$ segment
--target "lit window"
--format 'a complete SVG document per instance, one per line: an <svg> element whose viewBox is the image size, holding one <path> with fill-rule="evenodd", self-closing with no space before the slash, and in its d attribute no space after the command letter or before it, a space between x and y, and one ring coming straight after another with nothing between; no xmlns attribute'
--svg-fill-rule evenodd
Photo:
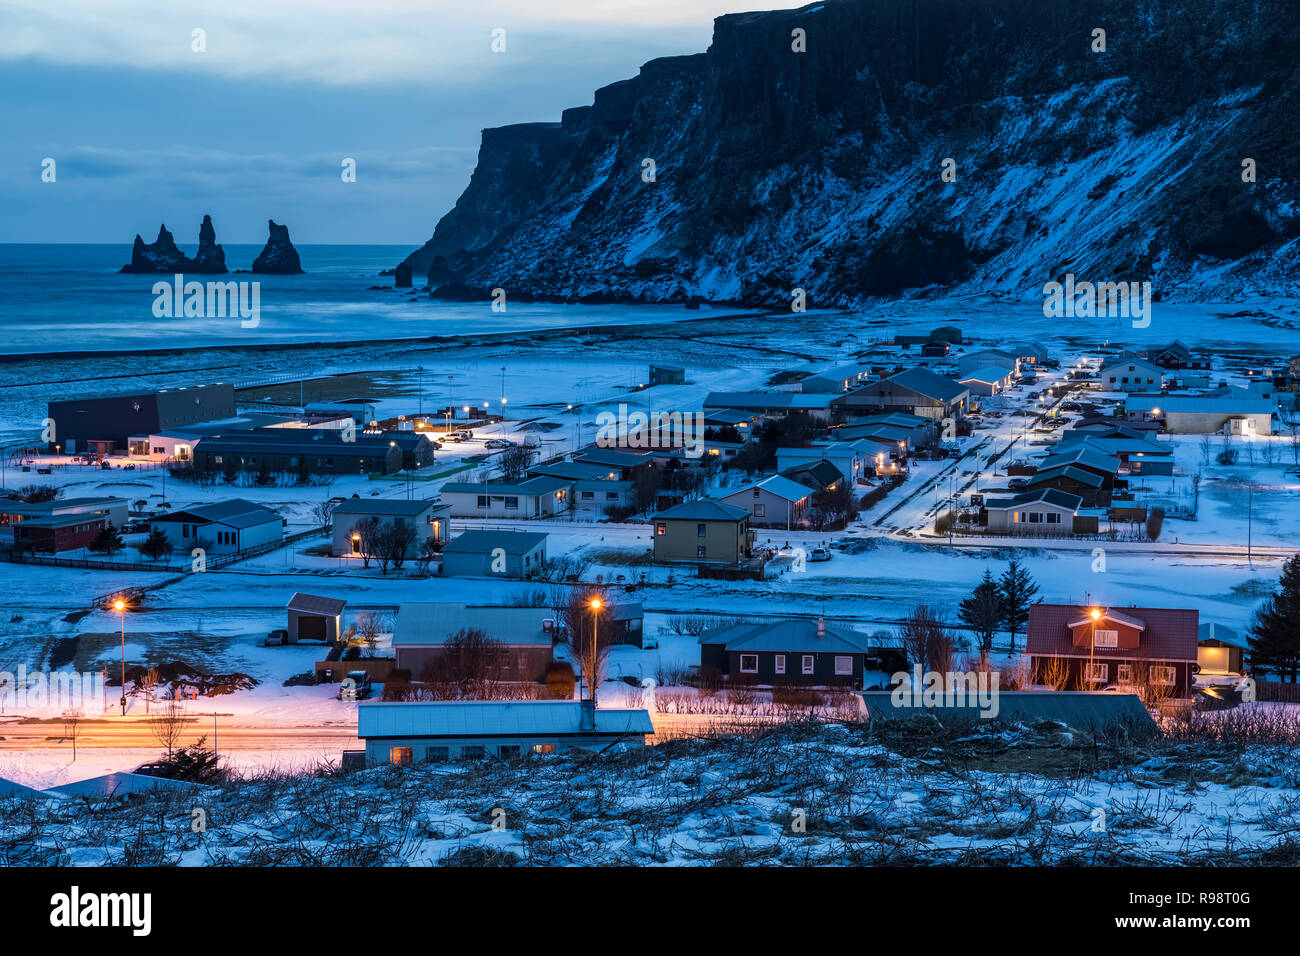
<svg viewBox="0 0 1300 956"><path fill-rule="evenodd" d="M1108 663L1092 663L1085 665L1085 680L1091 683L1105 683L1107 679L1108 669Z"/></svg>
<svg viewBox="0 0 1300 956"><path fill-rule="evenodd" d="M1172 685L1176 683L1177 676L1175 667L1165 665L1151 666L1151 677L1152 683L1166 685Z"/></svg>
<svg viewBox="0 0 1300 956"><path fill-rule="evenodd" d="M396 766L408 766L412 763L413 757L413 751L411 747L394 747L390 749L390 763Z"/></svg>
<svg viewBox="0 0 1300 956"><path fill-rule="evenodd" d="M1096 630L1094 634L1094 645L1098 647L1107 647L1114 648L1118 647L1118 630Z"/></svg>

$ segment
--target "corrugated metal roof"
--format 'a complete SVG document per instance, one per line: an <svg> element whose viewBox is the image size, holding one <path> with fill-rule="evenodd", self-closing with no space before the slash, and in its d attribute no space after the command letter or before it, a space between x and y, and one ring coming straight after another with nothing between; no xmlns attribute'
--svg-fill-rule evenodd
<svg viewBox="0 0 1300 956"><path fill-rule="evenodd" d="M1150 734L1157 730L1153 720L1138 695L1092 691L1009 691L999 689L997 700L998 712L995 719L1030 721L1052 720L1077 729L1099 728L1118 723L1144 728ZM862 691L860 695L872 719L886 721L933 715L941 721L981 719L978 707L897 707L891 691Z"/></svg>
<svg viewBox="0 0 1300 956"><path fill-rule="evenodd" d="M48 789L46 793L64 796L81 796L104 797L162 789L187 790L198 790L207 789L200 784L192 782L124 772L116 772Z"/></svg>
<svg viewBox="0 0 1300 956"><path fill-rule="evenodd" d="M814 490L791 479L780 475L775 475L744 487L726 496L731 497L758 489L761 489L784 499L797 502L813 494Z"/></svg>
<svg viewBox="0 0 1300 956"><path fill-rule="evenodd" d="M444 547L443 553L487 553L497 548L503 549L507 554L516 555L529 552L546 541L548 535L538 532L515 532L480 530L470 530L464 532Z"/></svg>
<svg viewBox="0 0 1300 956"><path fill-rule="evenodd" d="M358 705L358 736L363 738L378 737L425 737L548 736L580 733L581 703L577 701L448 701L444 702L369 702ZM596 708L596 734L648 734L654 732L653 723L645 709L610 709Z"/></svg>
<svg viewBox="0 0 1300 956"><path fill-rule="evenodd" d="M287 605L287 609L305 613L329 616L339 616L346 606L346 600L308 594L299 592L294 594Z"/></svg>
<svg viewBox="0 0 1300 956"><path fill-rule="evenodd" d="M505 644L552 645L552 634L543 630L543 621L555 618L551 609L504 606L473 606L460 603L403 603L399 608L392 641L394 647L427 646L441 645L460 630L469 628L482 630L490 639Z"/></svg>
<svg viewBox="0 0 1300 956"><path fill-rule="evenodd" d="M734 521L738 521L748 516L749 512L745 509L730 505L712 498L702 498L696 500L688 501L653 515L651 520Z"/></svg>
<svg viewBox="0 0 1300 956"><path fill-rule="evenodd" d="M870 642L867 636L851 629L833 625L825 625L824 635L818 635L818 621L803 619L790 619L759 623L741 623L713 629L704 633L697 642L701 644L722 644L729 650L818 653L864 653L870 650Z"/></svg>
<svg viewBox="0 0 1300 956"><path fill-rule="evenodd" d="M1009 510L1040 501L1073 511L1077 511L1083 500L1080 496L1072 494L1053 488L1044 488L1008 499L995 499L986 501L984 507L988 510Z"/></svg>
<svg viewBox="0 0 1300 956"><path fill-rule="evenodd" d="M997 366L992 366L979 369L973 372L961 376L959 381L963 383L971 381L987 384L995 384L1009 378L1013 373L1011 369Z"/></svg>
<svg viewBox="0 0 1300 956"><path fill-rule="evenodd" d="M387 515L416 517L431 509L437 510L450 507L441 504L434 499L427 499L355 498L339 503L332 514L339 515L359 514L366 515Z"/></svg>
<svg viewBox="0 0 1300 956"><path fill-rule="evenodd" d="M192 518L202 522L212 522L238 528L252 527L273 521L282 521L281 515L277 512L258 504L242 499L231 499L226 501L193 505L153 519L153 522L171 523L188 521Z"/></svg>

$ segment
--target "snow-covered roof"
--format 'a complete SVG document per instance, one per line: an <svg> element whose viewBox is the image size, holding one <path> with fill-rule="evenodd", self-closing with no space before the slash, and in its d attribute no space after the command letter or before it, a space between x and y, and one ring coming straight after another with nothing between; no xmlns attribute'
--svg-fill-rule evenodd
<svg viewBox="0 0 1300 956"><path fill-rule="evenodd" d="M581 701L443 701L439 702L369 702L358 705L358 737L426 738L548 736L581 734ZM648 712L643 709L595 709L595 734L651 734L654 728Z"/></svg>
<svg viewBox="0 0 1300 956"><path fill-rule="evenodd" d="M745 509L730 505L712 498L703 498L686 502L657 513L652 516L652 520L732 521L739 521L748 516L749 512Z"/></svg>
<svg viewBox="0 0 1300 956"><path fill-rule="evenodd" d="M394 647L429 646L443 645L453 635L463 629L481 629L489 639L504 644L519 644L549 646L552 642L551 632L544 630L544 622L555 617L551 609L507 606L473 606L460 603L403 603L399 608L392 641Z"/></svg>

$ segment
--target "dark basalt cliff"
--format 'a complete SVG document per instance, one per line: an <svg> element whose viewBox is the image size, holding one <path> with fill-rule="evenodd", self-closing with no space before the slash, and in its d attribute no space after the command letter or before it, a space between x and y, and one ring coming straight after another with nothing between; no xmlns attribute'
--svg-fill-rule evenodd
<svg viewBox="0 0 1300 956"><path fill-rule="evenodd" d="M304 271L301 267L299 256L290 239L287 226L278 224L268 219L269 237L262 251L252 264L252 272L264 274L300 274Z"/></svg>
<svg viewBox="0 0 1300 956"><path fill-rule="evenodd" d="M138 233L134 240L131 263L119 270L124 273L178 273L223 274L227 272L223 249L215 240L215 230L210 217L205 214L200 228L198 249L193 259L186 256L176 247L172 234L161 224L157 240L151 244L146 244Z"/></svg>
<svg viewBox="0 0 1300 956"><path fill-rule="evenodd" d="M805 288L811 305L842 305L918 291L1029 293L1068 271L1101 281L1152 280L1159 290L1209 298L1259 290L1295 292L1300 228L1300 22L1293 0L980 0L830 0L801 9L719 17L708 52L650 61L637 76L597 90L592 105L564 111L561 121L486 129L471 183L426 244L404 261L434 289L475 296L499 285L515 300L735 301L788 305L791 288ZM795 29L806 31L806 53L791 49ZM1244 160L1254 160L1257 182L1243 182ZM955 161L955 182L940 178L946 158ZM1093 51L1096 29L1105 30L1106 52ZM654 161L654 181L643 180L647 159Z"/></svg>

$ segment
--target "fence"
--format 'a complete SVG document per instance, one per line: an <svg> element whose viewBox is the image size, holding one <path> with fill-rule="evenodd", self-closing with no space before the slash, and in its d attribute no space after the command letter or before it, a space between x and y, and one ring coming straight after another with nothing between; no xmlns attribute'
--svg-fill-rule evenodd
<svg viewBox="0 0 1300 956"><path fill-rule="evenodd" d="M1291 683L1275 681L1257 680L1256 685L1256 696L1259 701L1296 703L1300 703L1300 683Z"/></svg>

